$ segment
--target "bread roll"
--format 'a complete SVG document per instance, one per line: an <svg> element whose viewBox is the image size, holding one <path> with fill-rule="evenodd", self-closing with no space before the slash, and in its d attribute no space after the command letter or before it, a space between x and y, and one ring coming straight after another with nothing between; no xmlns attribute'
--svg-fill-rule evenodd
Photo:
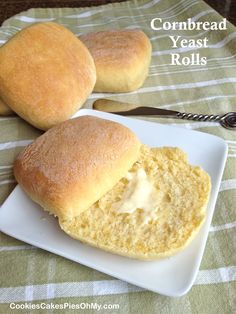
<svg viewBox="0 0 236 314"><path fill-rule="evenodd" d="M129 129L122 125L114 122L90 116L83 116L62 123L49 130L22 151L18 156L14 164L14 173L17 181L31 198L46 210L62 219L70 219L77 216L82 212L91 206L117 183L128 171L138 158L140 143L136 137Z"/></svg>
<svg viewBox="0 0 236 314"><path fill-rule="evenodd" d="M71 117L83 104L92 91L96 80L96 69L92 58L88 50L85 46L74 34L64 27L56 23L48 22L43 23L34 24L24 29L11 38L7 43L0 48L0 93L1 97L6 104L21 117L36 127L45 130Z"/></svg>
<svg viewBox="0 0 236 314"><path fill-rule="evenodd" d="M146 260L168 257L183 249L196 235L205 218L206 210L211 188L211 183L209 175L199 167L192 166L188 163L186 154L177 148L149 148L143 145L129 129L117 123L90 116L85 116L66 121L46 132L20 153L14 164L14 173L18 182L28 195L46 210L58 217L60 227L70 236L83 242L116 254L139 259Z"/></svg>
<svg viewBox="0 0 236 314"><path fill-rule="evenodd" d="M9 115L15 113L10 109L11 108L4 103L6 102L3 102L0 98L0 116Z"/></svg>
<svg viewBox="0 0 236 314"><path fill-rule="evenodd" d="M136 30L112 30L110 31L105 31L90 33L80 36L83 43L87 46L93 57L95 62L97 74L97 79L94 90L98 92L128 92L133 91L142 86L147 76L151 57L151 44L147 36L142 31Z"/></svg>
<svg viewBox="0 0 236 314"><path fill-rule="evenodd" d="M116 254L143 260L151 260L171 256L184 248L192 240L203 223L211 187L210 177L201 169L188 164L186 155L178 148L150 148L143 146L138 160L129 171L128 175L123 178L109 191L88 209L76 217L70 220L65 220L59 217L60 226L70 236L88 244ZM145 188L138 192L140 182L132 181L140 170L145 172L148 179L154 184L154 194L150 196L156 201L154 206L144 210L141 199L146 197L147 192ZM131 211L127 204L135 193L141 195L139 206L134 206ZM126 202L121 210L119 209L126 194Z"/></svg>

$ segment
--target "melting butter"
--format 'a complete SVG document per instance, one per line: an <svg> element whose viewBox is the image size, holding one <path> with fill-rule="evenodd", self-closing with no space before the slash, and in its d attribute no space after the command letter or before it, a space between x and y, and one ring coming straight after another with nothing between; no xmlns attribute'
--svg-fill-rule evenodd
<svg viewBox="0 0 236 314"><path fill-rule="evenodd" d="M127 213L131 214L137 209L143 209L143 218L144 222L148 222L150 219L155 217L155 213L161 200L162 196L160 192L156 189L151 179L147 175L143 168L139 168L136 172L132 173L129 172L126 177L129 182L125 191L120 201L116 202L112 207L119 213Z"/></svg>

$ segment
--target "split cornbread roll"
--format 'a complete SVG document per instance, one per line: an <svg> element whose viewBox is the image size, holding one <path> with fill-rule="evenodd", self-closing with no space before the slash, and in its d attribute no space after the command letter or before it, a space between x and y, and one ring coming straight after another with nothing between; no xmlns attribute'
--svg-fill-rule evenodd
<svg viewBox="0 0 236 314"><path fill-rule="evenodd" d="M113 30L109 31L104 31L89 33L79 37L88 48L94 58L97 74L97 79L94 90L98 92L128 92L133 91L142 86L148 74L148 69L151 58L151 50L152 50L150 41L146 35L141 31L137 30Z"/></svg>
<svg viewBox="0 0 236 314"><path fill-rule="evenodd" d="M14 111L20 116L34 126L41 129L46 130L59 123L66 120L74 114L83 104L92 91L96 80L96 71L93 59L85 45L71 32L61 25L51 22L34 24L22 30L15 35L4 45L0 49L0 94L3 101Z"/></svg>
<svg viewBox="0 0 236 314"><path fill-rule="evenodd" d="M14 173L18 182L29 196L46 210L57 216L62 229L72 237L99 248L121 255L146 260L167 257L177 252L185 247L198 231L205 218L205 212L210 192L211 185L209 175L200 168L188 164L186 154L177 148L150 148L141 144L134 134L127 128L117 123L89 116L84 116L64 122L48 131L21 152L14 163Z"/></svg>
<svg viewBox="0 0 236 314"><path fill-rule="evenodd" d="M140 143L136 136L126 127L114 122L90 116L83 116L62 123L52 128L38 138L30 145L25 148L18 156L14 164L14 173L17 181L29 196L46 210L62 219L71 219L77 216L83 211L87 209L99 199L117 183L128 171L138 158Z"/></svg>
<svg viewBox="0 0 236 314"><path fill-rule="evenodd" d="M138 160L124 177L108 192L88 209L78 216L70 220L59 219L60 226L70 236L81 241L113 253L144 260L151 260L170 256L183 249L194 238L203 222L211 187L210 176L200 168L188 164L186 155L178 148L150 148L143 146Z"/></svg>

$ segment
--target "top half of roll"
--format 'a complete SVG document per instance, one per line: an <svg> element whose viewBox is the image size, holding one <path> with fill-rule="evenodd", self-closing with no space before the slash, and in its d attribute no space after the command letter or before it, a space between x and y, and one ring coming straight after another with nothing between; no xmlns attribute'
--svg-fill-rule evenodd
<svg viewBox="0 0 236 314"><path fill-rule="evenodd" d="M134 133L126 127L118 123L90 116L84 116L66 121L50 129L22 151L17 158L14 165L14 173L18 182L29 196L36 202L51 213L63 219L69 219L77 216L82 212L87 209L115 185L120 179L126 175L128 171L137 160L139 155L140 143Z"/></svg>

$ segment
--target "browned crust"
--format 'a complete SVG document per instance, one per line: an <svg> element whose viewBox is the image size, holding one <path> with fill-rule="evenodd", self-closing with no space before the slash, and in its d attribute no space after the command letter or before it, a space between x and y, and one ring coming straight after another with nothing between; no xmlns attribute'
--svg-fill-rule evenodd
<svg viewBox="0 0 236 314"><path fill-rule="evenodd" d="M62 219L69 219L78 215L88 208L110 189L126 174L128 170L138 158L140 143L134 134L127 128L117 123L99 118L88 116L85 116L67 121L51 129L40 137L33 143L24 149L18 156L14 165L14 173L18 182L30 197L44 208Z"/></svg>
<svg viewBox="0 0 236 314"><path fill-rule="evenodd" d="M10 109L11 108L4 103L6 102L3 102L0 98L0 117L2 114L2 116L14 114L14 112Z"/></svg>

